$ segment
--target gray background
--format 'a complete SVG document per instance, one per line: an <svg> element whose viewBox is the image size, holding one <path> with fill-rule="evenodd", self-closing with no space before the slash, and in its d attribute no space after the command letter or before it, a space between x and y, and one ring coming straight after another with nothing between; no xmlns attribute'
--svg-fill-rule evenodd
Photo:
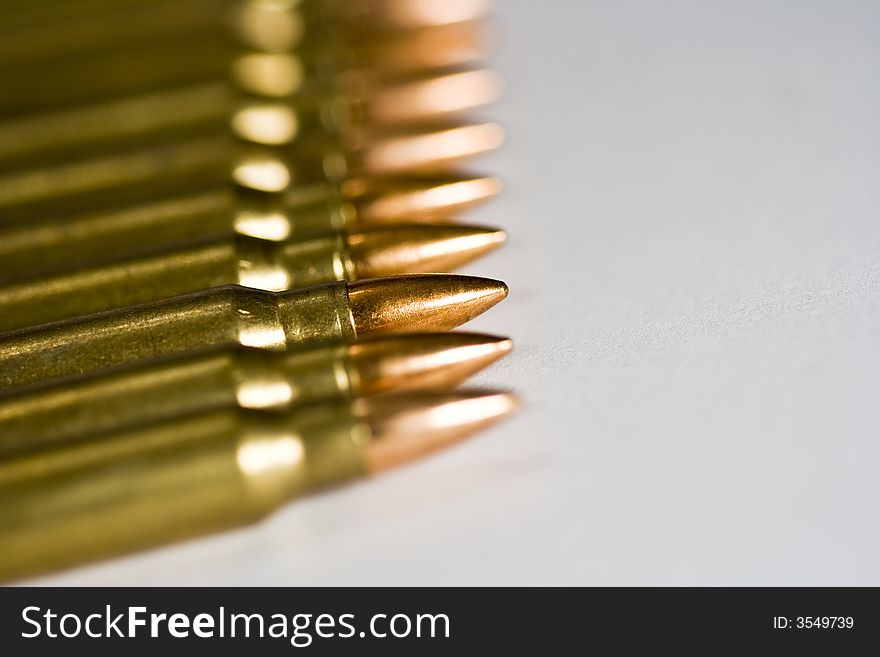
<svg viewBox="0 0 880 657"><path fill-rule="evenodd" d="M478 383L521 391L525 407L517 417L462 447L389 476L303 501L254 528L40 580L52 584L880 584L877 513L880 406L880 218L880 3L868 1L499 1L496 15L502 47L496 62L510 81L506 100L488 113L509 129L509 146L477 167L502 173L509 187L503 199L469 216L510 229L509 247L470 270L507 279L513 291L508 301L471 327L512 334L519 345L515 355L480 378Z"/></svg>

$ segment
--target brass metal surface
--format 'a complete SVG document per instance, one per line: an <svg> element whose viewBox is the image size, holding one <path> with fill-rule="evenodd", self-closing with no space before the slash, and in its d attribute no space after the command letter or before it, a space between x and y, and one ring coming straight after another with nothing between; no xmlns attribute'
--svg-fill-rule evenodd
<svg viewBox="0 0 880 657"><path fill-rule="evenodd" d="M112 435L107 438L0 462L0 580L7 580L255 522L285 502L311 490L366 475L360 442L370 438L369 427L349 412L344 404L306 408L291 416L231 410L212 413Z"/></svg>
<svg viewBox="0 0 880 657"><path fill-rule="evenodd" d="M356 333L348 301L345 282L277 294L236 286L228 286L84 317L61 321L39 327L0 335L0 387L10 387L58 377L67 376L212 346L240 345L279 351L294 346L354 337Z"/></svg>
<svg viewBox="0 0 880 657"><path fill-rule="evenodd" d="M95 104L15 117L0 122L0 168L20 169L31 164L42 166L123 148L143 148L161 138L184 136L195 127L202 131L211 126L218 131L230 129L237 138L263 144L278 145L292 142L305 129L335 130L358 123L398 125L409 122L423 122L495 102L502 90L499 75L486 69L442 71L416 77L373 84L351 84L344 90L304 82L302 68L291 55L261 54L246 56L234 69L237 86L278 100L244 98L224 79L154 91Z"/></svg>
<svg viewBox="0 0 880 657"><path fill-rule="evenodd" d="M500 229L458 224L451 215L498 194L500 181L461 173L458 164L498 148L505 141L502 127L463 114L498 99L504 80L480 64L491 48L482 0L0 0L0 406L0 583L253 523L299 496L405 464L452 445L513 412L518 400L507 392L451 390L513 349L510 338L451 331L504 300L509 290L502 281L445 273L497 248L507 237Z"/></svg>
<svg viewBox="0 0 880 657"><path fill-rule="evenodd" d="M504 136L501 127L491 123L458 124L442 123L394 130L362 129L348 131L344 137L325 134L312 135L284 148L269 148L243 144L228 134L212 132L186 139L177 139L138 150L71 161L65 164L0 175L0 222L15 221L17 217L48 215L90 208L102 198L118 201L129 190L151 199L170 190L190 189L206 184L223 185L233 181L242 187L268 192L282 192L292 185L345 179L349 177L380 177L428 171L448 171L448 165L495 150L502 144Z"/></svg>
<svg viewBox="0 0 880 657"><path fill-rule="evenodd" d="M33 167L0 175L0 222L26 222L28 217L48 216L81 211L93 211L111 204L116 206L134 200L145 200L170 193L180 193L208 185L216 187L229 184L237 146L235 140L226 133L209 130L201 134L154 144L147 148L71 161L46 167Z"/></svg>
<svg viewBox="0 0 880 657"><path fill-rule="evenodd" d="M511 350L510 339L474 333L438 333L375 337L348 344L327 345L283 353L241 348L226 348L194 353L30 387L0 396L0 458L126 428L188 415L233 407L280 411L320 401L395 392L451 389Z"/></svg>
<svg viewBox="0 0 880 657"><path fill-rule="evenodd" d="M230 0L132 0L110 2L97 13L95 3L82 1L55 3L54 12L47 1L24 0L18 11L11 11L18 0L5 0L0 6L0 65L31 60L45 60L98 49L109 49L144 41L154 41L171 35L198 33L207 29L221 30L223 17L229 6Z"/></svg>
<svg viewBox="0 0 880 657"><path fill-rule="evenodd" d="M226 286L146 304L53 323L0 335L0 388L9 388L213 346L239 345L280 351L288 348L383 332L447 330L469 320L494 305L507 294L504 283L481 278L442 274L424 274L376 279L347 284L342 282L276 294L237 286Z"/></svg>
<svg viewBox="0 0 880 657"><path fill-rule="evenodd" d="M311 406L286 415L244 411L223 411L198 415L7 460L0 462L0 578L4 581L258 521L289 500L308 492L383 470L455 442L509 413L516 402L504 393L449 393L406 400L392 398Z"/></svg>
<svg viewBox="0 0 880 657"><path fill-rule="evenodd" d="M294 53L306 63L310 79L330 84L342 74L375 80L475 62L486 55L485 31L478 20L381 33L363 32L351 39L343 29L326 35L318 26L308 26L303 33L298 26L303 23L294 7L255 25L250 16L227 27L224 20L207 20L189 30L157 30L151 38L110 40L102 47L80 50L73 47L55 57L33 57L43 39L29 41L25 34L45 30L45 24L35 23L17 31L17 41L0 54L0 75L6 91L0 99L0 117L59 107L72 103L88 103L169 86L223 80L244 46L263 53ZM54 30L62 33L66 28L60 23ZM102 22L98 15L92 21Z"/></svg>
<svg viewBox="0 0 880 657"><path fill-rule="evenodd" d="M340 280L354 280L399 274L453 270L503 243L505 233L497 229L451 224L417 224L413 225L382 225L295 241L279 242L247 237L218 240L152 255L59 273L0 286L0 333L59 320L134 305L220 286L234 284L274 292L308 287Z"/></svg>
<svg viewBox="0 0 880 657"><path fill-rule="evenodd" d="M237 47L223 30L208 29L197 34L170 34L158 40L119 44L111 53L83 51L67 55L63 59L46 62L38 59L0 63L0 77L3 81L4 92L0 98L0 116L7 116L57 107L70 103L83 103L170 85L195 83L224 77Z"/></svg>
<svg viewBox="0 0 880 657"><path fill-rule="evenodd" d="M224 185L200 191L180 193L142 203L56 216L32 216L27 213L14 218L0 216L0 282L27 278L38 273L52 273L148 253L186 243L241 235L272 240L299 239L360 224L397 223L402 221L445 220L453 213L490 199L500 191L500 183L494 178L474 176L399 176L390 178L347 179L341 187L334 184L294 185L279 199L264 199L260 201L238 198L233 190Z"/></svg>

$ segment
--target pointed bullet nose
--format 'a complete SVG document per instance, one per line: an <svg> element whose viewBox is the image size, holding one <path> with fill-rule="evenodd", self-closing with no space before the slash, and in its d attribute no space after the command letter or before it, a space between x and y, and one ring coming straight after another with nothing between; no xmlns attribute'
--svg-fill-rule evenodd
<svg viewBox="0 0 880 657"><path fill-rule="evenodd" d="M408 225L374 226L351 232L347 235L349 253L357 278L372 278L409 273L434 272L448 272L470 262L503 244L506 238L504 231L494 228L452 224L412 224Z"/></svg>
<svg viewBox="0 0 880 657"><path fill-rule="evenodd" d="M364 173L378 175L414 171L437 170L464 159L487 153L501 146L504 140L504 129L494 123L476 123L470 124L438 127L412 132L385 135L364 133L353 137L356 141L362 141L364 145L361 151L361 167Z"/></svg>
<svg viewBox="0 0 880 657"><path fill-rule="evenodd" d="M477 19L486 15L490 4L489 0L422 0L415 2L411 0L373 0L368 3L349 1L337 3L340 16L356 25L366 25L374 29L412 29L426 26L443 25Z"/></svg>
<svg viewBox="0 0 880 657"><path fill-rule="evenodd" d="M356 203L358 220L367 223L422 220L444 220L451 215L497 196L501 192L502 184L498 178L487 176L411 176L374 179L350 179L343 183L343 193Z"/></svg>
<svg viewBox="0 0 880 657"><path fill-rule="evenodd" d="M497 101L501 96L504 85L503 79L497 72L487 69L474 69L470 70L442 73L394 84L383 85L375 89L366 89L363 101L364 119L374 124L389 125L430 120L474 109Z"/></svg>
<svg viewBox="0 0 880 657"><path fill-rule="evenodd" d="M350 283L348 287L351 311L357 336L372 333L401 331L416 332L439 331L452 329L476 317L495 305L507 296L508 288L503 282L491 279L449 274L423 274L372 279Z"/></svg>
<svg viewBox="0 0 880 657"><path fill-rule="evenodd" d="M368 471L374 473L398 466L449 446L498 421L513 412L518 404L516 396L505 392L458 392L439 395L417 395L359 400L355 404L356 412L366 420L372 429L372 438L365 448L365 458Z"/></svg>
<svg viewBox="0 0 880 657"><path fill-rule="evenodd" d="M467 65L485 59L491 51L493 42L489 28L481 20L467 20L451 23L418 27L414 29L397 30L385 33L378 38L364 39L356 50L369 71L367 77L382 79L387 76L408 74Z"/></svg>
<svg viewBox="0 0 880 657"><path fill-rule="evenodd" d="M510 352L512 348L512 341L507 338L484 334L460 332L455 333L412 334L368 339L352 344L349 348L349 358L355 373L358 391L362 395L378 394L390 391L401 392L451 389L462 383L476 373Z"/></svg>

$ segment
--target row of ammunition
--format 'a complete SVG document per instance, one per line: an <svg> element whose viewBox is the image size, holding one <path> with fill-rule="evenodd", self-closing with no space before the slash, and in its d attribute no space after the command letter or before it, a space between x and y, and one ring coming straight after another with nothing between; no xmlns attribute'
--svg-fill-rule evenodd
<svg viewBox="0 0 880 657"><path fill-rule="evenodd" d="M501 184L493 177L462 173L457 164L499 146L504 136L498 125L463 119L463 113L495 101L502 90L498 75L479 65L487 53L484 0L6 0L0 7L0 446L0 581L20 578L235 526L261 518L299 494L388 469L448 445L507 415L516 404L511 393L454 391L458 385L511 350L509 338L450 331L487 310L508 295L501 281L447 273L503 244L503 230L452 222L453 215L497 195Z"/></svg>

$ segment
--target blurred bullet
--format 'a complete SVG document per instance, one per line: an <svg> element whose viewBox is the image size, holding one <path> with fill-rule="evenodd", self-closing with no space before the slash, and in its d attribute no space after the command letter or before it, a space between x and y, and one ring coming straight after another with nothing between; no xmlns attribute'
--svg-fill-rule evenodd
<svg viewBox="0 0 880 657"><path fill-rule="evenodd" d="M0 580L8 580L254 522L292 499L321 488L381 472L448 447L512 413L517 400L508 393L461 393L400 398L386 398L312 406L287 415L232 410L202 414L0 462Z"/></svg>
<svg viewBox="0 0 880 657"><path fill-rule="evenodd" d="M325 400L346 399L377 394L452 389L511 350L510 339L474 333L428 333L369 338L348 344L324 346L282 353L246 348L212 350L64 380L47 385L27 387L13 394L0 395L0 459L11 454L38 450L78 439L192 414L233 407L263 410L287 410Z"/></svg>
<svg viewBox="0 0 880 657"><path fill-rule="evenodd" d="M325 235L305 240L277 242L247 237L228 238L142 257L35 278L0 286L0 333L17 329L233 284L275 292L313 286L340 280L354 280L411 273L452 271L503 244L506 235L500 229L452 224L416 224L412 225L381 225Z"/></svg>

